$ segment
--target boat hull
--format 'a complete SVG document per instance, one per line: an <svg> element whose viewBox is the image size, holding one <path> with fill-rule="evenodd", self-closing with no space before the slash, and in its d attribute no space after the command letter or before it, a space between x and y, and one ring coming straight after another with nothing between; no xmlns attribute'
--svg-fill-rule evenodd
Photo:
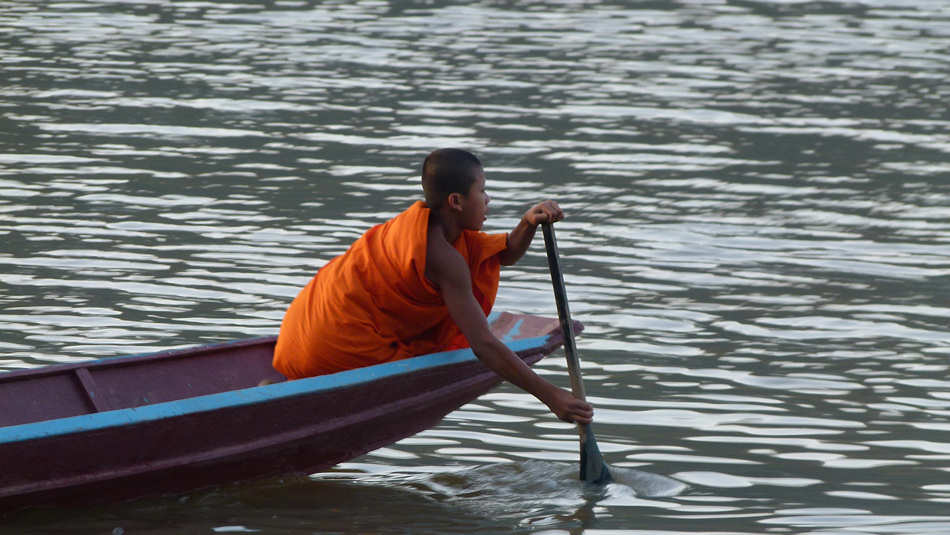
<svg viewBox="0 0 950 535"><path fill-rule="evenodd" d="M336 374L238 389L159 402L26 423L0 428L0 508L122 499L149 494L189 490L222 483L291 473L312 474L432 427L447 414L488 391L501 380L466 349L420 357ZM492 322L496 331L505 329L503 339L530 365L561 344L560 330L531 316L504 315ZM268 338L234 344L244 354L254 354L269 361L275 339ZM127 359L125 367L132 370L138 362L156 361L155 368L176 359L185 363L188 351ZM109 397L94 391L85 395L87 399ZM74 365L60 368L60 372L75 372ZM108 366L107 359L86 367ZM214 347L227 354L228 345ZM210 359L219 366L221 358ZM141 368L132 375L144 375Z"/></svg>

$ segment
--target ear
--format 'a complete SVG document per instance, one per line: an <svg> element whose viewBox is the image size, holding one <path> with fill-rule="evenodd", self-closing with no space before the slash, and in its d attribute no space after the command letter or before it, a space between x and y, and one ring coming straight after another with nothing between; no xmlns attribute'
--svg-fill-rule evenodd
<svg viewBox="0 0 950 535"><path fill-rule="evenodd" d="M447 203L450 208L454 210L462 210L462 203L461 194L457 193L450 193L447 198Z"/></svg>

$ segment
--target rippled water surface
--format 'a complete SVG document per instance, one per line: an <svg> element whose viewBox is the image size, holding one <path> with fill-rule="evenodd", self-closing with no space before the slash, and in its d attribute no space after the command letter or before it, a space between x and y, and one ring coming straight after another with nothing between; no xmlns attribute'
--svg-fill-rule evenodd
<svg viewBox="0 0 950 535"><path fill-rule="evenodd" d="M455 145L475 151L485 163L492 208L486 231L507 231L531 203L555 197L568 212L558 234L572 310L587 327L579 342L588 394L597 407L595 430L606 460L625 479L600 490L575 482L576 434L531 397L506 384L446 418L440 426L325 473L79 510L21 512L4 520L11 530L152 533L472 532L617 533L950 533L950 156L950 6L939 1L456 2L167 1L9 2L0 4L0 367L3 371L272 334L298 288L369 226L395 215L420 195L417 167L430 149ZM556 315L540 239L522 263L504 272L497 309ZM567 386L566 368L559 352L536 366L547 378Z"/></svg>

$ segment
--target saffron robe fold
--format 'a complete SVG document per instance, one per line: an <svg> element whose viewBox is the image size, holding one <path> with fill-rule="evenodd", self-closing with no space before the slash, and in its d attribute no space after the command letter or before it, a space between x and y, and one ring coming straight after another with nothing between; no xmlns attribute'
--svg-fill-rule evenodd
<svg viewBox="0 0 950 535"><path fill-rule="evenodd" d="M371 228L344 253L323 266L293 301L283 318L272 365L289 379L327 374L444 350L466 347L468 343L451 318L439 292L425 277L429 211L423 201L417 201L410 208L387 222ZM496 297L500 276L499 253L507 248L507 234L494 234L465 230L453 245L465 259L471 272L473 293L487 316Z"/></svg>

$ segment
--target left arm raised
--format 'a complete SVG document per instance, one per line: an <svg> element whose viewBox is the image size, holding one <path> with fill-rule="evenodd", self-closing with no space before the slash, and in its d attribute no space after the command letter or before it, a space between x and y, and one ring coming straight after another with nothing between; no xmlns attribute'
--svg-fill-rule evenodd
<svg viewBox="0 0 950 535"><path fill-rule="evenodd" d="M564 218L563 212L556 202L551 199L537 204L527 211L514 229L508 235L507 248L499 254L501 264L507 266L515 264L524 255L531 243L539 224L547 222L556 222Z"/></svg>

